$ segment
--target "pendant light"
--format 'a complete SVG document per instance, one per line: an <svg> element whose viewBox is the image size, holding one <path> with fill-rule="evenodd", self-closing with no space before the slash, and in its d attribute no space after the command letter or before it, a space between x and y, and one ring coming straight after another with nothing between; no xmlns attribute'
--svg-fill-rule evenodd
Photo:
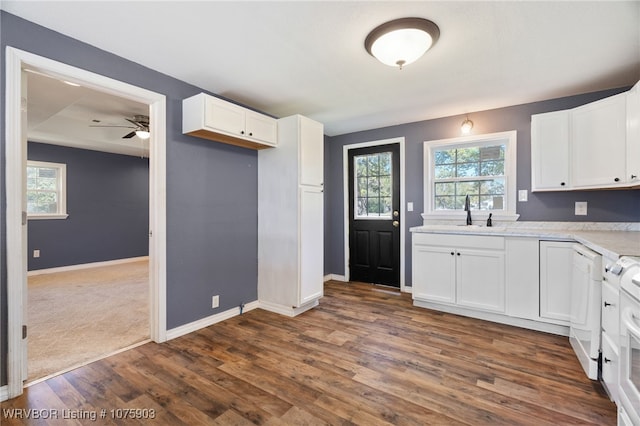
<svg viewBox="0 0 640 426"><path fill-rule="evenodd" d="M470 134L471 131L474 123L470 120L469 121L468 115L465 120L462 122L461 127L461 132L463 135L467 135Z"/></svg>
<svg viewBox="0 0 640 426"><path fill-rule="evenodd" d="M365 39L365 47L368 53L375 57L381 62L390 66L396 66L400 69L420 58L438 40L440 33L438 26L430 20L412 17L393 20L385 23L372 30Z"/></svg>

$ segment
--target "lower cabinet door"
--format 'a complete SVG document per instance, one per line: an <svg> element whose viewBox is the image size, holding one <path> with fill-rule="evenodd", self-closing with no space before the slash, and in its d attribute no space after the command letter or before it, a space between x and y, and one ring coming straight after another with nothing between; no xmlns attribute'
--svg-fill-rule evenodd
<svg viewBox="0 0 640 426"><path fill-rule="evenodd" d="M300 219L299 238L300 255L299 290L298 307L315 299L322 297L324 283L323 279L324 269L323 242L324 235L323 226L323 190L319 187L301 187L300 192Z"/></svg>
<svg viewBox="0 0 640 426"><path fill-rule="evenodd" d="M602 333L602 379L609 394L612 401L618 403L618 379L619 357L617 345L613 343L610 337L607 333Z"/></svg>
<svg viewBox="0 0 640 426"><path fill-rule="evenodd" d="M491 251L487 250L459 249L456 254L457 268L457 301L458 305L502 313L505 313L505 259L504 252Z"/></svg>
<svg viewBox="0 0 640 426"><path fill-rule="evenodd" d="M412 273L412 289L414 299L443 303L449 303L453 304L456 302L455 281L455 250L447 248L430 246L414 245L412 260L413 264Z"/></svg>

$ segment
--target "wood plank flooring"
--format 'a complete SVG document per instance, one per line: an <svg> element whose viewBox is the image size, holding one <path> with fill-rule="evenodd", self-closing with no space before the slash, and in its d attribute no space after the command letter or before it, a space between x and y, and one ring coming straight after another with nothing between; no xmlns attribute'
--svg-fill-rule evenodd
<svg viewBox="0 0 640 426"><path fill-rule="evenodd" d="M562 425L577 424L616 425L616 409L599 384L586 378L566 338L413 307L410 295L367 284L328 282L320 306L293 319L258 309L160 345L151 343L88 365L27 388L23 396L3 403L0 421L3 425L50 424L291 425L387 425ZM58 417L97 414L97 421L67 419L31 420L6 418L11 409L53 410ZM128 412L119 409L154 410ZM154 420L141 418L153 414ZM128 419L117 418L127 413Z"/></svg>

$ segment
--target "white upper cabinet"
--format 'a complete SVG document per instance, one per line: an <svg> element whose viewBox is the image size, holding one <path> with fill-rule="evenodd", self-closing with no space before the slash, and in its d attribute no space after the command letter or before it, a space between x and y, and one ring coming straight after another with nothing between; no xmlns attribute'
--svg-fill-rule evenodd
<svg viewBox="0 0 640 426"><path fill-rule="evenodd" d="M634 86L632 90L627 93L627 158L626 179L629 184L634 185L640 185L640 82Z"/></svg>
<svg viewBox="0 0 640 426"><path fill-rule="evenodd" d="M192 97L183 100L183 133L211 140L254 149L259 149L277 146L277 120L268 116L247 109L233 103L205 94L201 93Z"/></svg>
<svg viewBox="0 0 640 426"><path fill-rule="evenodd" d="M569 186L569 110L532 115L531 134L532 176L532 191L541 191L566 190Z"/></svg>
<svg viewBox="0 0 640 426"><path fill-rule="evenodd" d="M577 189L600 187L617 187L626 182L626 92L610 97L571 110L571 136L572 140L571 149L571 170L572 186Z"/></svg>
<svg viewBox="0 0 640 426"><path fill-rule="evenodd" d="M532 191L552 191L640 187L640 82L629 91L569 110L532 115L531 132Z"/></svg>
<svg viewBox="0 0 640 426"><path fill-rule="evenodd" d="M324 172L323 168L324 146L323 125L305 117L299 116L300 124L299 128L300 136L300 184L304 185L323 186L323 178Z"/></svg>

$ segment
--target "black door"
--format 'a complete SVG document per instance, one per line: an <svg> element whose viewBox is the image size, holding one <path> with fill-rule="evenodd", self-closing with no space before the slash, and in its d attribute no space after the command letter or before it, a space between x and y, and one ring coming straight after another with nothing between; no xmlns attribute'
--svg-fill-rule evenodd
<svg viewBox="0 0 640 426"><path fill-rule="evenodd" d="M400 202L399 143L348 150L349 172L349 256L350 280L400 287Z"/></svg>

